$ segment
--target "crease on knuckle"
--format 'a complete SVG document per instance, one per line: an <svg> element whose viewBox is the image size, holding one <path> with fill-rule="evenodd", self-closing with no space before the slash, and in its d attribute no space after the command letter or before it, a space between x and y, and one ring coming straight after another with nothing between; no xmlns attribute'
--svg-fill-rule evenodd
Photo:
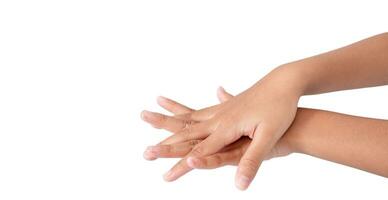
<svg viewBox="0 0 388 200"><path fill-rule="evenodd" d="M164 145L164 152L167 154L172 152L173 147L170 145Z"/></svg>
<svg viewBox="0 0 388 200"><path fill-rule="evenodd" d="M184 116L184 119L188 120L192 120L194 112L189 112L191 113L184 114L183 118Z"/></svg>
<svg viewBox="0 0 388 200"><path fill-rule="evenodd" d="M208 167L208 163L207 159L203 158L205 159L200 158L199 160L198 158L197 166L200 168L207 168Z"/></svg>
<svg viewBox="0 0 388 200"><path fill-rule="evenodd" d="M195 146L192 150L191 154L194 156L198 156L198 157L202 156L204 151L202 146L197 146L199 145Z"/></svg>
<svg viewBox="0 0 388 200"><path fill-rule="evenodd" d="M167 119L167 116L162 114L158 114L157 122L160 124L162 124L166 123Z"/></svg>
<svg viewBox="0 0 388 200"><path fill-rule="evenodd" d="M181 142L190 140L192 135L189 133L185 132L184 134L180 134Z"/></svg>
<svg viewBox="0 0 388 200"><path fill-rule="evenodd" d="M222 157L218 154L215 154L214 156L214 160L215 166L222 166L223 165L223 161Z"/></svg>
<svg viewBox="0 0 388 200"><path fill-rule="evenodd" d="M199 145L200 140L190 140L189 142L189 146L191 146L192 147L197 145L198 143Z"/></svg>
<svg viewBox="0 0 388 200"><path fill-rule="evenodd" d="M193 128L193 124L194 126L195 122L191 120L184 120L183 123L182 131L188 133L190 133L194 130L192 130Z"/></svg>
<svg viewBox="0 0 388 200"><path fill-rule="evenodd" d="M208 129L210 129L208 130L212 133L218 132L217 131L219 132L221 129L222 131L222 124L219 120L215 120L217 121L212 122Z"/></svg>

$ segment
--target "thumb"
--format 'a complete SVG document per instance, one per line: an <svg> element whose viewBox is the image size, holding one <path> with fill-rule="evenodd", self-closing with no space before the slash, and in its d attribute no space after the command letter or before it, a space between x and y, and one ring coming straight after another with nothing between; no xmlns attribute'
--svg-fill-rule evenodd
<svg viewBox="0 0 388 200"><path fill-rule="evenodd" d="M246 190L254 178L261 164L272 145L270 134L265 132L263 126L258 126L254 133L254 137L246 152L242 157L239 163L235 179L235 183L237 188L241 190Z"/></svg>
<svg viewBox="0 0 388 200"><path fill-rule="evenodd" d="M230 94L231 93L226 92L224 88L223 87L219 87L217 90L217 96L219 100L221 103L226 101L232 98L234 96Z"/></svg>

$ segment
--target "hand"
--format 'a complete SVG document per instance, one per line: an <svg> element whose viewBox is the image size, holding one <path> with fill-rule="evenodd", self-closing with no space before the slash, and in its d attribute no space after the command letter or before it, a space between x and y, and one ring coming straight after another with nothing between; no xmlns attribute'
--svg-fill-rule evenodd
<svg viewBox="0 0 388 200"><path fill-rule="evenodd" d="M201 158L198 158L196 162L192 163L192 167L196 169L212 169L221 167L227 165L237 165L245 152L251 143L251 139L247 137L241 137L240 139L224 148L219 152L215 154ZM195 146L202 141L200 140L193 140L185 142L174 144L152 146L148 147L143 156L148 160L153 160L157 158L180 158L184 157L189 153L190 153ZM281 139L264 159L268 160L277 157L286 156L292 152L288 145L285 139Z"/></svg>
<svg viewBox="0 0 388 200"><path fill-rule="evenodd" d="M195 110L170 99L163 97L158 97L157 102L161 107L175 115L173 116L169 116L159 113L152 112L148 111L143 111L141 114L141 118L146 122L150 124L155 128L159 129L161 128L173 133L188 133L192 125L196 124L202 120L207 119L214 115L217 105L199 110ZM217 97L221 103L233 97L233 96L228 93L221 87L217 91Z"/></svg>
<svg viewBox="0 0 388 200"><path fill-rule="evenodd" d="M175 143L179 143L191 140L205 139L202 142L195 146L189 154L176 165L166 174L165 179L171 181L190 171L190 167L199 159L218 152L223 148L239 139L241 136L248 136L253 140L246 152L241 158L236 176L236 186L241 189L246 189L255 175L262 161L274 146L288 128L294 119L297 107L297 103L302 92L302 88L298 83L298 77L289 72L285 73L283 69L278 69L265 77L252 87L239 95L230 100L209 108L191 113L189 114L185 113L174 118L176 120L180 118L187 120L179 128L179 134L173 135L162 142L162 145ZM192 123L189 119L197 123Z"/></svg>
<svg viewBox="0 0 388 200"><path fill-rule="evenodd" d="M243 142L239 141L223 149L220 154L216 154L202 159L199 158L197 163L213 163L209 166L206 164L195 165L190 166L194 168L208 167L215 167L219 165L230 164L237 164L237 161L240 160L241 156L245 151L250 142L247 141L247 138L242 138ZM201 140L194 140L171 145L160 145L148 148L145 154L146 159L152 160L158 157L174 157L186 155L188 150L191 150L193 146ZM181 117L174 118L157 113L143 112L143 119L155 127L162 128L175 132L182 132L181 128L188 124L193 125L199 122L182 120ZM165 98L159 99L158 102L162 107L179 116L186 115L194 115L199 111L195 111L174 101ZM264 159L269 159L273 157L288 155L291 152L286 142L280 141L274 146ZM233 97L221 88L218 91L218 97L222 103ZM217 158L219 162L215 163L211 161L207 162L208 159L213 160ZM235 144L244 144L243 146L237 145ZM228 152L224 150L228 148ZM239 155L235 152L241 153ZM185 163L181 164L185 166ZM183 167L187 169L187 166ZM214 164L219 164L215 166Z"/></svg>
<svg viewBox="0 0 388 200"><path fill-rule="evenodd" d="M185 132L187 128L191 125L198 123L199 122L190 119L194 114L199 116L200 115L210 114L212 109L211 107L207 108L197 111L170 99L163 97L158 97L157 102L161 107L175 115L173 117L169 116L159 113L144 111L141 114L141 118L155 128L160 129L164 129L174 133ZM159 154L158 150L160 145L156 145L158 146L148 147L144 154L144 158L148 160L155 160L158 156L153 154ZM226 101L232 98L233 96L225 91L221 86L217 91L217 97L221 103ZM193 140L177 145L172 145L174 148L178 146L192 146L201 140ZM169 148L166 144L166 147L162 147L162 150ZM163 150L162 154L166 152ZM178 151L181 153L184 151Z"/></svg>
<svg viewBox="0 0 388 200"><path fill-rule="evenodd" d="M218 153L202 158L198 159L198 162L194 163L193 167L197 169L212 169L228 165L237 165L239 161L251 142L251 140L247 137L243 137L232 144L224 148ZM154 160L158 158L181 158L190 153L193 147L203 140L191 140L186 142L173 144L163 145L149 146L144 153L144 158L148 160ZM171 130L179 124L180 124L179 120L170 121L168 116L158 113L148 113L146 115L152 118L152 121L146 121L155 127L162 128L166 130ZM158 100L158 103L164 108L173 113L191 113L195 111L187 107L170 99L164 98ZM287 140L283 137L275 146L266 157L266 160L282 156L286 156L292 152ZM233 96L225 91L223 88L219 88L217 94L219 101L222 102L226 101L232 98Z"/></svg>

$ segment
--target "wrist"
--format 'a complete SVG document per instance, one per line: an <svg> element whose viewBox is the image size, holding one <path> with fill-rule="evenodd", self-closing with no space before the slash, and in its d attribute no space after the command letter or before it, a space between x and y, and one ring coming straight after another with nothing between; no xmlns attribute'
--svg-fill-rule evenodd
<svg viewBox="0 0 388 200"><path fill-rule="evenodd" d="M307 142L309 137L309 132L311 128L308 123L309 119L314 118L314 113L317 112L312 109L302 108L298 108L297 111L295 118L292 124L288 130L287 130L282 139L283 139L285 144L288 148L291 154L292 153L305 153L306 151L306 147L308 147L308 143Z"/></svg>
<svg viewBox="0 0 388 200"><path fill-rule="evenodd" d="M289 64L285 64L275 68L269 73L255 84L252 88L254 90L261 90L257 88L266 88L284 97L290 97L298 101L300 97L306 94L306 90L308 86L308 82L300 66L291 63Z"/></svg>
<svg viewBox="0 0 388 200"><path fill-rule="evenodd" d="M302 66L295 63L287 63L289 64L284 64L274 69L271 73L275 74L274 75L279 77L278 80L280 80L286 85L287 89L291 90L293 94L299 98L307 93L307 91L309 84L308 77L304 71L303 67Z"/></svg>

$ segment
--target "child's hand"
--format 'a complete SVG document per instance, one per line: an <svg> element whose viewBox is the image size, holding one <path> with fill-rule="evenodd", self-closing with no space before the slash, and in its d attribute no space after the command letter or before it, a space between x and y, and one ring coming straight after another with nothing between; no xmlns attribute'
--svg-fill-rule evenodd
<svg viewBox="0 0 388 200"><path fill-rule="evenodd" d="M161 143L163 145L168 144L179 143L191 140L205 139L202 142L195 146L191 152L165 175L165 178L168 182L174 180L191 170L185 163L190 166L201 158L218 152L223 148L236 141L243 136L247 136L254 140L240 160L239 167L236 177L236 186L241 189L246 189L254 177L261 162L274 146L290 125L294 119L297 107L297 103L302 92L303 86L299 85L298 78L293 73L285 72L280 67L268 75L252 87L239 95L223 103L203 110L185 114L175 117L174 120L183 119L186 121L179 126L179 134L174 134Z"/></svg>
<svg viewBox="0 0 388 200"><path fill-rule="evenodd" d="M215 105L210 107L199 110L195 110L179 103L170 99L163 97L158 97L157 102L160 106L174 115L175 116L169 116L159 113L144 111L141 114L141 118L146 122L152 125L154 128L161 129L161 128L173 133L185 133L190 132L191 127L201 121L211 118L215 113L216 109L219 105ZM217 97L221 103L226 101L233 97L232 95L228 93L221 87L217 90Z"/></svg>
<svg viewBox="0 0 388 200"><path fill-rule="evenodd" d="M283 72L279 68L265 77L252 87L239 95L213 108L213 115L205 119L199 119L201 122L193 124L182 133L173 135L161 143L166 144L178 143L190 140L200 139L204 139L202 142L195 146L191 152L168 172L165 176L166 181L172 181L189 171L183 163L187 161L189 166L199 158L207 156L216 153L226 146L232 143L243 136L247 136L251 138L252 142L240 161L236 177L236 186L240 189L246 189L254 177L262 161L280 138L289 127L294 119L299 98L302 93L302 86L298 85L300 79L292 74Z"/></svg>
<svg viewBox="0 0 388 200"><path fill-rule="evenodd" d="M201 169L212 169L228 165L237 165L243 155L251 142L251 140L247 137L243 137L233 143L227 146L217 153L203 158L199 158L197 162L193 163L192 168ZM189 153L190 153L194 146L203 140L191 140L185 142L172 144L151 146L144 152L144 158L148 160L154 160L158 158L180 158L184 157ZM158 113L151 113L147 112L147 116L153 120L144 119L153 126L167 130L176 129L172 127L179 127L183 120L178 119L174 119L168 116ZM265 158L266 159L270 159L275 157L286 156L292 152L289 143L285 137L283 137L275 146ZM184 113L188 114L196 111L167 98L164 98L158 101L161 106L173 113ZM233 96L225 91L222 87L218 89L217 96L220 102L224 102L232 98ZM191 125L197 122L190 122Z"/></svg>
<svg viewBox="0 0 388 200"><path fill-rule="evenodd" d="M240 139L224 148L219 152L215 154L197 159L197 161L192 163L190 167L197 169L212 169L221 167L227 165L237 165L245 152L251 143L251 139L247 137L241 137ZM145 153L144 152L144 157L149 160L153 160L159 158L181 158L186 156L201 140L192 140L187 142L165 145L160 145L148 147ZM280 140L265 158L266 160L271 159L276 157L285 156L291 153L291 149L286 145L288 144Z"/></svg>
<svg viewBox="0 0 388 200"><path fill-rule="evenodd" d="M155 128L160 129L164 129L170 132L175 133L183 133L188 131L192 125L197 124L201 119L205 119L209 118L213 115L215 109L218 105L199 110L195 110L190 108L175 101L164 97L158 97L157 103L166 110L175 115L173 116L169 116L159 113L144 111L141 114L141 118ZM232 98L233 96L225 91L221 86L217 91L217 96L220 102L224 102Z"/></svg>

